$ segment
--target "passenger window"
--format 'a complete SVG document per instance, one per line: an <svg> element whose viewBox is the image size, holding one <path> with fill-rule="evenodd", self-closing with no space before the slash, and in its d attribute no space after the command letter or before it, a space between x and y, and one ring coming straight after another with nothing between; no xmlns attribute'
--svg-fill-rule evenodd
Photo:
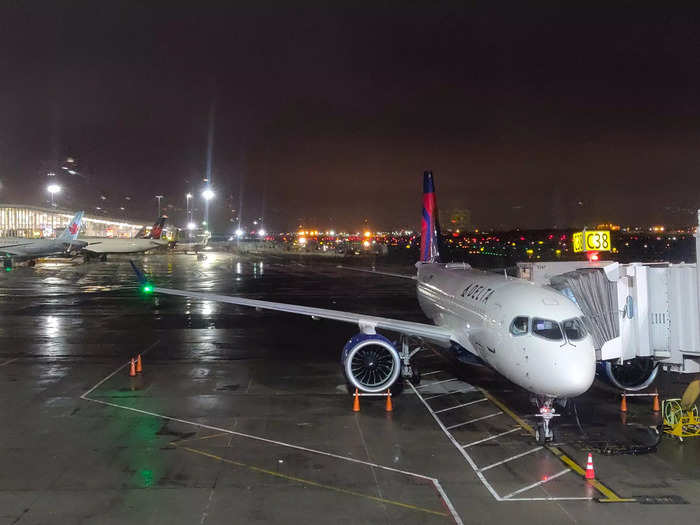
<svg viewBox="0 0 700 525"><path fill-rule="evenodd" d="M529 317L519 316L512 321L510 329L510 333L514 335L522 335L527 334L528 330Z"/></svg>
<svg viewBox="0 0 700 525"><path fill-rule="evenodd" d="M532 333L544 338L557 341L562 340L562 333L559 325L556 321L536 318L534 318L532 324Z"/></svg>
<svg viewBox="0 0 700 525"><path fill-rule="evenodd" d="M582 319L577 318L567 320L562 323L562 327L566 336L568 340L575 341L583 339L587 334L585 327L583 324Z"/></svg>

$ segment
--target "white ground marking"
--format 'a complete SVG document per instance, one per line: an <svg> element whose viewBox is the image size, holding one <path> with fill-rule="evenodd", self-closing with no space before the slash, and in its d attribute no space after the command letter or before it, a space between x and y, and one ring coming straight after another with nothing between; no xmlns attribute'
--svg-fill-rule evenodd
<svg viewBox="0 0 700 525"><path fill-rule="evenodd" d="M505 498L500 496L482 473L470 455L466 452L465 447L461 446L443 423L427 402L428 398L424 398L416 388L408 381L408 384L421 401L431 415L447 437L468 463L477 477L494 498L497 502L512 501L528 502L537 501L546 501L589 500L594 499L591 497L546 497L516 498L511 497Z"/></svg>
<svg viewBox="0 0 700 525"><path fill-rule="evenodd" d="M518 454L484 467L479 470L482 472L504 464L519 458L526 456L530 454L544 449L541 445L528 451Z"/></svg>
<svg viewBox="0 0 700 525"><path fill-rule="evenodd" d="M130 364L129 360L101 380L79 397L83 400L146 415L201 428L220 432L269 444L293 449L346 461L421 479L431 482L435 489L439 494L453 519L457 525L465 525L437 478L433 478L429 476L382 465L345 456L270 439L197 422L177 418L162 414L87 397L92 392ZM140 354L143 355L161 341L156 341Z"/></svg>
<svg viewBox="0 0 700 525"><path fill-rule="evenodd" d="M13 362L18 360L19 358L18 356L17 358L13 358L1 363L0 362L0 367L7 365Z"/></svg>
<svg viewBox="0 0 700 525"><path fill-rule="evenodd" d="M555 474L544 479L527 486L521 488L503 497L507 500L513 496L542 485L571 471L571 469L567 468Z"/></svg>
<svg viewBox="0 0 700 525"><path fill-rule="evenodd" d="M449 378L451 379L442 380L424 384L417 387L418 388L423 388L439 384L448 382L455 381L458 379L456 378Z"/></svg>
<svg viewBox="0 0 700 525"><path fill-rule="evenodd" d="M491 418L503 414L502 410L497 412L484 416L476 418L447 427L446 426L447 430L450 430L483 420Z"/></svg>
<svg viewBox="0 0 700 525"><path fill-rule="evenodd" d="M421 373L421 376L426 376L438 373L443 372L443 370L437 370L433 371L424 373Z"/></svg>
<svg viewBox="0 0 700 525"><path fill-rule="evenodd" d="M476 389L470 389L468 390L459 390L447 392L431 396L425 398L421 398L426 401L440 397L447 395L450 395L460 393L466 393L474 391L476 391Z"/></svg>
<svg viewBox="0 0 700 525"><path fill-rule="evenodd" d="M450 407L435 411L436 414L456 409L474 404L485 401L488 399L486 398L483 398L476 400L458 405L451 407Z"/></svg>
<svg viewBox="0 0 700 525"><path fill-rule="evenodd" d="M495 439L522 429L521 427L517 427L512 429L498 434L492 435L486 438L482 439L462 445L463 448L471 447L472 446Z"/></svg>

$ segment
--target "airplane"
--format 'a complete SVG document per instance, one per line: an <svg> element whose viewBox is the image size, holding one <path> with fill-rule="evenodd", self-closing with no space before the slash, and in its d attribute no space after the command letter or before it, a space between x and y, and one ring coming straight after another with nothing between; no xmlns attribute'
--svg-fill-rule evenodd
<svg viewBox="0 0 700 525"><path fill-rule="evenodd" d="M63 232L54 239L10 237L0 238L0 254L2 254L5 269L11 269L15 260L29 260L29 266L35 266L36 258L53 255L58 255L68 253L83 246L82 242L77 240L78 234L84 211L78 211Z"/></svg>
<svg viewBox="0 0 700 525"><path fill-rule="evenodd" d="M400 377L420 381L420 375L410 361L416 351L409 346L409 337L433 343L454 352L459 359L466 354L473 361L485 363L512 382L529 391L539 410L535 437L540 444L553 440L550 422L557 414L553 405L555 400L562 403L587 391L593 383L596 369L594 344L583 323L583 313L575 303L555 290L520 279L474 269L466 263L440 263L438 215L432 171L424 172L422 228L420 254L415 278L419 305L432 324L412 322L357 313L159 287L151 284L137 267L131 263L144 291L227 303L352 323L358 326L359 332L346 343L341 354L343 370L350 384L361 391L371 393L386 392ZM401 334L400 346L376 331L384 330Z"/></svg>
<svg viewBox="0 0 700 525"><path fill-rule="evenodd" d="M136 238L127 239L115 238L80 238L87 243L82 249L89 260L92 257L98 257L103 261L107 261L107 254L128 253L136 253L143 252L168 245L169 241L161 238L167 217L162 215L156 222L149 233L139 237L140 231Z"/></svg>

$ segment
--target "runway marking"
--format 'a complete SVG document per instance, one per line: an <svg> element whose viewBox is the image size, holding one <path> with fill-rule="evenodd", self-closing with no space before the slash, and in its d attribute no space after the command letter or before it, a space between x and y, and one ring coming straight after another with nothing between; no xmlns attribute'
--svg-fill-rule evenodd
<svg viewBox="0 0 700 525"><path fill-rule="evenodd" d="M171 443L171 444L180 446L178 445L185 443L196 441L200 441L230 435L225 432L218 432L220 433L211 434L206 436L186 439L176 441Z"/></svg>
<svg viewBox="0 0 700 525"><path fill-rule="evenodd" d="M477 477L497 501L501 501L501 498L495 490L479 470L477 466L472 459L459 444L445 426L418 391L411 382L407 382L410 387L418 397L447 437L460 452L465 459L472 468Z"/></svg>
<svg viewBox="0 0 700 525"><path fill-rule="evenodd" d="M340 460L398 473L420 479L429 481L434 487L448 511L451 518L458 525L465 525L437 478L433 478L429 476L357 459L332 453L274 440L263 437L187 420L106 401L87 397L91 393L120 371L128 366L131 362L126 362L96 384L79 397L83 400L133 412L214 431L221 433L253 440L269 444L334 458ZM161 341L158 340L141 353L142 355Z"/></svg>
<svg viewBox="0 0 700 525"><path fill-rule="evenodd" d="M457 378L452 378L450 379L442 380L429 383L418 386L417 388L422 388L439 384L458 380Z"/></svg>
<svg viewBox="0 0 700 525"><path fill-rule="evenodd" d="M510 457L487 466L480 469L481 472L483 472L493 468L528 455L544 449L541 445L530 450Z"/></svg>
<svg viewBox="0 0 700 525"><path fill-rule="evenodd" d="M606 502L634 502L635 498L622 498L605 485L597 480L587 480L587 483L594 487L597 491L606 497L597 501ZM532 435L534 435L534 429L507 407L499 400L482 388L480 388L484 395L501 409L522 427ZM545 447L556 456L561 461L580 476L585 478L585 470L572 459L561 451L558 447L551 445Z"/></svg>
<svg viewBox="0 0 700 525"><path fill-rule="evenodd" d="M455 406L435 411L436 414L452 410L471 405L477 403L482 402L487 400L487 398L482 398L477 400L465 403Z"/></svg>
<svg viewBox="0 0 700 525"><path fill-rule="evenodd" d="M510 430L481 439L461 446L464 448L470 447L478 444L492 440L517 431L522 429L519 426Z"/></svg>
<svg viewBox="0 0 700 525"><path fill-rule="evenodd" d="M130 365L130 360L129 360L115 370L110 374L104 378L83 394L79 397L88 401L87 396L104 383L110 379L120 371ZM160 343L160 339L148 346L145 350L141 352L141 355L145 355L155 346ZM90 401L96 401L95 399Z"/></svg>
<svg viewBox="0 0 700 525"><path fill-rule="evenodd" d="M521 488L503 497L504 499L508 499L516 495L536 487L542 485L567 473L571 471L571 469L567 468L551 476L546 477L546 479L537 482Z"/></svg>
<svg viewBox="0 0 700 525"><path fill-rule="evenodd" d="M447 395L450 395L460 393L467 393L472 391L474 390L455 390L457 391L446 392L439 394L427 397L421 399L429 400L433 399Z"/></svg>
<svg viewBox="0 0 700 525"><path fill-rule="evenodd" d="M517 502L550 501L589 501L593 499L591 496L577 497L541 497L519 498L511 497L506 499L501 497L479 469L471 456L467 453L466 448L460 445L448 429L443 423L427 402L428 398L424 398L410 382L408 384L417 396L446 436L460 453L468 463L479 480L493 497L497 502ZM492 402L497 401L496 405L509 415L517 420L522 421L521 419L486 391L480 388L479 390ZM526 430L532 428L523 422L527 426Z"/></svg>
<svg viewBox="0 0 700 525"><path fill-rule="evenodd" d="M215 455L205 451L188 447L182 447L174 442L169 443L178 448L232 465L250 470L251 471L268 475L282 479L339 493L363 498L379 503L392 505L412 510L439 516L447 517L450 515L446 512L442 512L398 501L375 496L333 486L302 478L296 476L292 476L247 464Z"/></svg>
<svg viewBox="0 0 700 525"><path fill-rule="evenodd" d="M446 426L447 430L450 430L476 422L494 417L495 417L504 413L502 411L498 411L498 412L477 418L472 419L465 422L460 423L447 427Z"/></svg>
<svg viewBox="0 0 700 525"><path fill-rule="evenodd" d="M18 357L14 358L13 358L1 363L0 362L0 367L7 365L18 360L20 358Z"/></svg>

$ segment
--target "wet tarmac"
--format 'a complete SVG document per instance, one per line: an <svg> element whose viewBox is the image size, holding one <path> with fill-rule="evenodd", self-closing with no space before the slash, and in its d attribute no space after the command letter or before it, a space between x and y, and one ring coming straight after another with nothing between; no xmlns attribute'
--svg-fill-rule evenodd
<svg viewBox="0 0 700 525"><path fill-rule="evenodd" d="M361 412L354 413L338 361L343 343L357 331L348 325L183 298L140 294L126 258L86 264L54 261L0 275L0 400L4 424L0 436L0 524L8 523L330 523L621 523L696 522L700 506L700 443L657 436L652 427L658 422L645 398L634 399L624 422L618 409L619 393L598 383L557 421L557 444L539 448L528 431L533 422L527 394L489 370L461 364L428 347L417 359L424 379L394 397L394 412L385 412L383 398L361 398ZM204 262L187 255L151 255L136 258L158 285L355 311L425 322L415 300L413 281L340 269L335 261L210 254ZM589 450L593 450L598 483L587 482L579 475ZM629 450L657 443L656 452L639 455L607 455L600 452ZM145 371L130 378L127 359L141 352ZM667 375L658 384L671 389L686 379ZM387 267L391 272L410 273L411 267Z"/></svg>

